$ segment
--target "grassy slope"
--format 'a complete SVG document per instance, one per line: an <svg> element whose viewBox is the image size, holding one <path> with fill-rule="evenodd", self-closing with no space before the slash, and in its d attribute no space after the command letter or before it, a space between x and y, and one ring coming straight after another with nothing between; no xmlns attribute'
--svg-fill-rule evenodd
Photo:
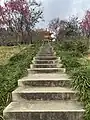
<svg viewBox="0 0 90 120"><path fill-rule="evenodd" d="M0 65L4 65L7 64L10 58L21 51L22 49L26 47L27 46L14 46L10 47L6 46L1 46L0 49Z"/></svg>
<svg viewBox="0 0 90 120"><path fill-rule="evenodd" d="M22 78L23 76L27 75L27 68L29 67L32 60L38 50L39 46L40 45L34 44L36 45L28 46L17 54L10 58L8 62L8 64L2 65L0 65L0 113L2 116L2 112L5 107L10 103L11 97L11 92L17 87L18 79Z"/></svg>
<svg viewBox="0 0 90 120"><path fill-rule="evenodd" d="M72 80L72 87L80 92L79 93L78 99L84 104L86 111L85 115L85 119L83 120L90 120L90 61L89 61L81 54L75 51L70 50L69 52L67 49L67 51L63 49L62 48L60 44L56 44L54 47L57 54L57 56L61 57L62 61L63 64L67 71L67 72L70 76Z"/></svg>

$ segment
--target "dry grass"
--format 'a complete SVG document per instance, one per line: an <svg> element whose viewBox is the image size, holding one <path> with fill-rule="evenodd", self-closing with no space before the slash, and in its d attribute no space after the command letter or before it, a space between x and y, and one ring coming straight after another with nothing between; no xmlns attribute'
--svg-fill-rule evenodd
<svg viewBox="0 0 90 120"><path fill-rule="evenodd" d="M9 46L11 47L5 46L1 46L0 49L0 65L4 65L8 63L8 60L14 55L18 53L24 48L26 47L24 46Z"/></svg>

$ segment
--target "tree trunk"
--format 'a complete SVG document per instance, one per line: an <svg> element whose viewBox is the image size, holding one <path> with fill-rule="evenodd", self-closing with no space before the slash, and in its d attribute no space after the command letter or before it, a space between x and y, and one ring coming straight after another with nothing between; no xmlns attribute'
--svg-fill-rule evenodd
<svg viewBox="0 0 90 120"><path fill-rule="evenodd" d="M24 44L25 42L24 38L24 34L22 30L21 34L22 34L21 40L21 44Z"/></svg>
<svg viewBox="0 0 90 120"><path fill-rule="evenodd" d="M30 32L30 40L31 44L33 44L32 35L32 29Z"/></svg>
<svg viewBox="0 0 90 120"><path fill-rule="evenodd" d="M19 37L19 33L16 32L16 42L17 46L20 40Z"/></svg>
<svg viewBox="0 0 90 120"><path fill-rule="evenodd" d="M31 30L29 31L28 32L28 37L29 35L28 44L33 44L32 35L32 30Z"/></svg>

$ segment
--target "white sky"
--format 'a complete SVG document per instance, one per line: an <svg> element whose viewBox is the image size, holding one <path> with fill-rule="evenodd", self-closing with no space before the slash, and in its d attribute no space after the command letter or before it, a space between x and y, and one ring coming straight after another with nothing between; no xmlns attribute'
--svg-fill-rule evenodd
<svg viewBox="0 0 90 120"><path fill-rule="evenodd" d="M71 16L73 15L77 16L81 19L84 15L86 10L90 9L90 0L41 0L44 7L44 17L46 22L42 25L45 26L46 26L50 20L56 17L60 17L60 19L66 19ZM41 22L40 24L37 26L40 26ZM36 0L38 1L40 0Z"/></svg>
<svg viewBox="0 0 90 120"><path fill-rule="evenodd" d="M90 0L35 0L37 1L41 1L43 6L44 14L45 23L44 21L43 23L41 22L36 26L41 27L46 27L46 26L50 20L56 17L60 17L60 19L65 19L73 15L77 15L80 19L81 18L84 16L86 10L90 9ZM0 3L2 4L4 0L0 0L1 1Z"/></svg>

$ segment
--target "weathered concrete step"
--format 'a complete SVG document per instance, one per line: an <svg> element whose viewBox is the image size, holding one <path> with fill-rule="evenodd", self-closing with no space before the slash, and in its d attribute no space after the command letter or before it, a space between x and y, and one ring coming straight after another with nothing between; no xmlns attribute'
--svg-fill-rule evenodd
<svg viewBox="0 0 90 120"><path fill-rule="evenodd" d="M41 64L53 64L58 63L58 60L33 60L32 63ZM60 60L60 62L61 62L61 61Z"/></svg>
<svg viewBox="0 0 90 120"><path fill-rule="evenodd" d="M43 80L37 79L33 79L31 80L27 79L23 79L18 81L20 83L17 85L21 86L25 86L38 87L70 87L71 85L70 80L59 80L57 79L58 80L54 79L56 80L52 79L54 80L47 79L49 80L41 79Z"/></svg>
<svg viewBox="0 0 90 120"><path fill-rule="evenodd" d="M34 58L36 59L34 60L56 60L58 58L55 56L39 56Z"/></svg>
<svg viewBox="0 0 90 120"><path fill-rule="evenodd" d="M23 87L19 88L21 87L18 88L14 91L12 93L12 97L13 101L21 101L22 99L29 100L75 100L76 98L76 93L78 93L69 88L57 87L52 88L54 87L33 87L29 88L31 87L25 88L21 88Z"/></svg>
<svg viewBox="0 0 90 120"><path fill-rule="evenodd" d="M49 54L54 55L56 53L54 51L48 52L38 51L40 52L36 53L42 56L42 54L49 55Z"/></svg>
<svg viewBox="0 0 90 120"><path fill-rule="evenodd" d="M34 87L32 86L41 87L70 87L71 85L71 79L69 79L69 77L65 74L60 74L62 75L58 74L32 74L28 75L28 76L23 78L18 81L18 85L21 86L29 86Z"/></svg>
<svg viewBox="0 0 90 120"><path fill-rule="evenodd" d="M56 56L56 53L54 52L48 53L40 52L35 55L37 56Z"/></svg>
<svg viewBox="0 0 90 120"><path fill-rule="evenodd" d="M66 69L64 68L30 68L32 69L28 69L28 74L29 72L38 73L54 73L58 72L65 73L66 71Z"/></svg>
<svg viewBox="0 0 90 120"><path fill-rule="evenodd" d="M51 68L62 67L64 65L60 64L32 64L31 63L30 68Z"/></svg>
<svg viewBox="0 0 90 120"><path fill-rule="evenodd" d="M40 74L28 74L28 76L22 78L26 78L27 80L27 78L32 79L40 79L41 80L42 79L47 80L48 79L52 80L55 79L53 80L57 79L59 80L60 79L69 79L70 77L70 76L64 73L52 73L54 74L50 73L42 73L44 74L40 73L42 74L38 73Z"/></svg>
<svg viewBox="0 0 90 120"><path fill-rule="evenodd" d="M54 52L53 48L47 47L46 46L41 48L40 48L39 52L48 53Z"/></svg>
<svg viewBox="0 0 90 120"><path fill-rule="evenodd" d="M50 54L37 54L36 57L41 57L39 58L44 57L50 57L48 56L52 57L56 55Z"/></svg>
<svg viewBox="0 0 90 120"><path fill-rule="evenodd" d="M37 56L55 56L56 55L55 52L46 53L42 52L40 52L35 55Z"/></svg>
<svg viewBox="0 0 90 120"><path fill-rule="evenodd" d="M28 101L23 101L21 102L14 102L10 103L4 111L3 113L5 120L83 120L84 113L85 111L82 106L78 102L74 101L32 101L26 102Z"/></svg>
<svg viewBox="0 0 90 120"><path fill-rule="evenodd" d="M46 53L42 52L40 52L35 56L55 56L56 55L55 52Z"/></svg>

